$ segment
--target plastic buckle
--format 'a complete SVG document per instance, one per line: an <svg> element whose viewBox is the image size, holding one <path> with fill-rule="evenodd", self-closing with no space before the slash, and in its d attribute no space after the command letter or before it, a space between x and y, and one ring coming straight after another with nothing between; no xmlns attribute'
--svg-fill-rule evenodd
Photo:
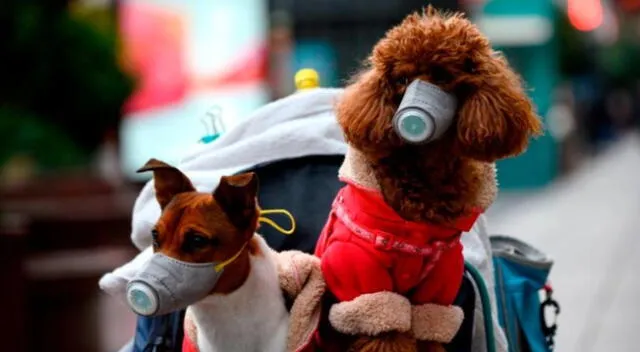
<svg viewBox="0 0 640 352"><path fill-rule="evenodd" d="M543 333L546 339L547 344L550 350L553 351L555 344L554 340L557 330L557 318L560 313L560 306L558 302L552 298L553 289L549 283L544 286L544 290L546 293L546 298L541 304L540 308L541 324ZM553 319L550 323L547 319L547 313L550 309L553 310Z"/></svg>
<svg viewBox="0 0 640 352"><path fill-rule="evenodd" d="M205 127L206 134L201 138L199 140L200 143L207 144L212 142L219 138L222 133L225 129L225 126L222 119L222 109L218 106L214 106L207 111L205 116L201 120ZM206 122L210 122L209 124Z"/></svg>
<svg viewBox="0 0 640 352"><path fill-rule="evenodd" d="M394 242L394 241L391 235L387 233L376 233L375 236L375 242L374 246L378 249L385 250L387 251L392 249Z"/></svg>
<svg viewBox="0 0 640 352"><path fill-rule="evenodd" d="M209 135L203 136L200 140L201 143L206 144L210 143L216 140L220 135L221 134L212 134L214 135Z"/></svg>

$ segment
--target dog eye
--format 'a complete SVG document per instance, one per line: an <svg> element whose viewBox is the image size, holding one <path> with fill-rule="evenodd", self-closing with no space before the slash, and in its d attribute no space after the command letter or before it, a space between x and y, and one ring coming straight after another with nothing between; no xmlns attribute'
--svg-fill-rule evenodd
<svg viewBox="0 0 640 352"><path fill-rule="evenodd" d="M453 75L445 69L441 67L437 66L432 69L431 75L434 82L432 83L439 84L445 84L451 82L453 79Z"/></svg>
<svg viewBox="0 0 640 352"><path fill-rule="evenodd" d="M201 248L208 244L208 239L203 236L199 235L192 235L189 239L193 246L193 247L197 248Z"/></svg>
<svg viewBox="0 0 640 352"><path fill-rule="evenodd" d="M207 243L208 242L206 238L202 236L198 235L196 235L192 237L192 240L194 247L200 248L205 246Z"/></svg>
<svg viewBox="0 0 640 352"><path fill-rule="evenodd" d="M469 73L476 73L476 65L474 61L468 58L464 60L463 68L464 72Z"/></svg>
<svg viewBox="0 0 640 352"><path fill-rule="evenodd" d="M210 239L206 237L196 233L191 232L186 234L183 245L183 249L186 251L189 251L201 249L209 245L215 246L218 242L217 238Z"/></svg>

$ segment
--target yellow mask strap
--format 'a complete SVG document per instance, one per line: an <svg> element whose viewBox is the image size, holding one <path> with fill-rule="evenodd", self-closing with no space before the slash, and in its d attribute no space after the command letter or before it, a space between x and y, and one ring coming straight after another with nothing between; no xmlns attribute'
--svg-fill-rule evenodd
<svg viewBox="0 0 640 352"><path fill-rule="evenodd" d="M278 231L285 235L290 235L294 233L296 228L296 223L294 218L292 214L288 211L284 209L271 209L267 210L261 210L260 215L278 214L282 214L288 217L291 222L291 229L287 230L284 229L280 226L273 220L263 216L260 216L258 219L259 222L265 223L271 226Z"/></svg>
<svg viewBox="0 0 640 352"><path fill-rule="evenodd" d="M260 222L265 223L271 226L278 231L286 235L289 235L295 232L296 226L295 220L292 214L288 211L284 209L272 209L268 210L261 210L260 215L278 214L282 214L288 217L291 222L291 229L285 230L274 221L261 215L258 219ZM241 254L247 246L248 242L241 247L241 248L238 252L228 259L214 266L215 272L220 272L227 266L235 261Z"/></svg>
<svg viewBox="0 0 640 352"><path fill-rule="evenodd" d="M237 259L247 246L248 242L245 242L245 243L238 252L228 259L216 265L215 265L214 269L216 272L220 272L227 266L232 263Z"/></svg>

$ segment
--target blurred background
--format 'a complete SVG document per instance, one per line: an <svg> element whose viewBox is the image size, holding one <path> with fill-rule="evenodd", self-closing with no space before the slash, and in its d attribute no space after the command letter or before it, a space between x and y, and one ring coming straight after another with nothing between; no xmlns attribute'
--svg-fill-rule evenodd
<svg viewBox="0 0 640 352"><path fill-rule="evenodd" d="M339 86L356 69L385 31L411 12L430 3L441 9L464 11L484 31L524 77L547 128L545 136L533 142L526 155L499 163L500 197L488 213L493 231L518 236L536 245L557 259L551 277L563 308L557 341L558 351L636 351L639 343L640 286L633 273L638 264L640 199L640 140L635 131L640 123L640 0L400 0L119 0L4 0L0 9L0 77L0 147L0 255L3 286L0 297L5 315L0 324L3 351L115 351L134 335L135 319L129 309L98 292L97 279L137 254L129 239L131 207L146 178L133 172L152 156L173 163L208 131L200 119L213 104L222 108L225 127L230 128L254 109L294 91L293 76L297 69L310 66L320 73L322 86Z"/></svg>

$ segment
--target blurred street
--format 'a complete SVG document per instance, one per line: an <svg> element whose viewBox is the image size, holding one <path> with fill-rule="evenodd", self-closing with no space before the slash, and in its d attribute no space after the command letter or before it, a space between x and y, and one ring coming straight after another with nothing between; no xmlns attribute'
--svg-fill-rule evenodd
<svg viewBox="0 0 640 352"><path fill-rule="evenodd" d="M638 316L640 312L640 281L636 270L640 265L640 239L638 235L640 226L640 135L630 134L610 147L600 155L586 163L575 173L559 180L545 190L534 194L502 194L488 214L492 233L513 235L531 243L552 256L555 261L550 278L562 309L557 340L557 350L564 352L614 351L618 352L637 351L640 344L640 320Z"/></svg>

